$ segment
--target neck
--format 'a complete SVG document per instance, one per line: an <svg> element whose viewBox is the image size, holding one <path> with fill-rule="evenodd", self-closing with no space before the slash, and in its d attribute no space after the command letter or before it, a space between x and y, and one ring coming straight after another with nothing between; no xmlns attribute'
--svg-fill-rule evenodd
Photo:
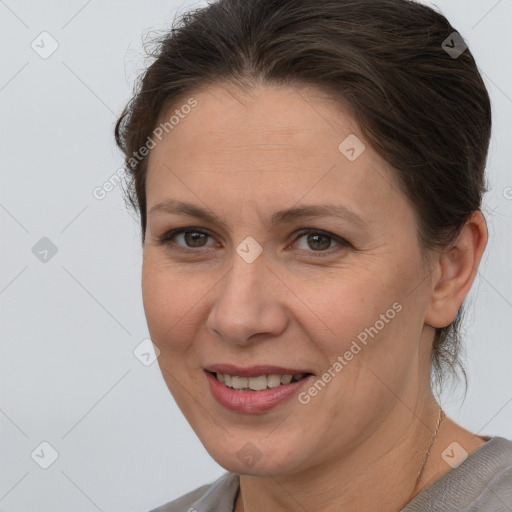
<svg viewBox="0 0 512 512"><path fill-rule="evenodd" d="M439 418L439 407L432 397L417 411L411 411L400 402L391 416L355 447L333 456L321 464L293 474L259 476L241 475L240 480L240 491L234 512L254 512L258 510L293 511L301 509L325 512L351 510L378 510L382 512L394 512L404 506L423 489L439 470L438 460L431 461L436 448L436 439L432 442ZM440 435L443 428L443 422L436 437ZM424 458L430 447L429 457Z"/></svg>

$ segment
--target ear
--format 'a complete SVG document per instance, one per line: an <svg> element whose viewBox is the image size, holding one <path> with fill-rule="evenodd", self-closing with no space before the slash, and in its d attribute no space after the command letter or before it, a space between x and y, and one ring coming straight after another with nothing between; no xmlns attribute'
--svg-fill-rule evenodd
<svg viewBox="0 0 512 512"><path fill-rule="evenodd" d="M456 240L445 250L436 255L433 261L433 274L431 299L424 323L436 328L447 327L454 319L473 282L484 251L487 244L488 234L485 219L480 211L475 211L467 221Z"/></svg>

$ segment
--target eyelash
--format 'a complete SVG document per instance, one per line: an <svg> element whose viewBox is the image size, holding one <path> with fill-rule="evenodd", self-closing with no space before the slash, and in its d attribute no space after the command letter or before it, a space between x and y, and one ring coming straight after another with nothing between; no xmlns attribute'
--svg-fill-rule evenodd
<svg viewBox="0 0 512 512"><path fill-rule="evenodd" d="M158 239L159 243L169 246L173 250L185 253L197 253L202 249L209 249L210 246L195 248L179 246L173 240L177 235L191 233L198 233L213 238L211 234L203 229L192 227L180 228L174 229L168 232L162 237ZM333 234L325 231L313 228L304 228L295 233L295 237L292 243L296 242L305 235L312 234L322 235L330 239L338 244L338 249L352 247L350 243L344 239ZM314 257L324 257L324 255L332 255L332 248L322 251L315 251L299 250L309 254Z"/></svg>

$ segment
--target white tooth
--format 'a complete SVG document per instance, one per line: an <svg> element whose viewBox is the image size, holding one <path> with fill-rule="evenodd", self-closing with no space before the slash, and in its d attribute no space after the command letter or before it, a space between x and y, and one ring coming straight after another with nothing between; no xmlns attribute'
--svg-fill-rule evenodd
<svg viewBox="0 0 512 512"><path fill-rule="evenodd" d="M293 377L292 375L283 375L281 378L281 383L284 384L289 384L291 381Z"/></svg>
<svg viewBox="0 0 512 512"><path fill-rule="evenodd" d="M224 384L229 387L231 387L231 376L227 374L224 374Z"/></svg>
<svg viewBox="0 0 512 512"><path fill-rule="evenodd" d="M217 375L217 379L221 382L224 383L224 375L220 373L217 372L216 377Z"/></svg>
<svg viewBox="0 0 512 512"><path fill-rule="evenodd" d="M278 387L281 383L281 375L272 374L267 376L267 385L269 388L273 388Z"/></svg>
<svg viewBox="0 0 512 512"><path fill-rule="evenodd" d="M248 386L248 378L235 376L231 376L231 386L235 389L240 389L247 388Z"/></svg>
<svg viewBox="0 0 512 512"><path fill-rule="evenodd" d="M263 390L267 388L267 377L264 375L261 376L248 378L248 386L251 390L258 391Z"/></svg>

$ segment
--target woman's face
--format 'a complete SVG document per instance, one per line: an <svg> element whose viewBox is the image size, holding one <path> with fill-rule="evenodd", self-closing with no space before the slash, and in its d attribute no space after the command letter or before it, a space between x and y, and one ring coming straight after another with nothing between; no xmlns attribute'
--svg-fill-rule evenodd
<svg viewBox="0 0 512 512"><path fill-rule="evenodd" d="M409 414L428 381L429 343L434 332L426 323L432 284L422 259L413 209L398 188L389 167L365 141L353 119L341 108L312 90L264 86L243 92L228 85L212 86L182 103L165 116L164 122L178 110L173 125L151 151L146 186L148 218L144 251L142 280L144 305L151 338L160 351L159 364L173 397L209 453L227 470L241 474L289 474L334 461L383 429L393 428L399 414ZM268 387L264 390L241 391L228 388L213 375L216 368L228 374L231 386ZM296 383L286 384L287 373L310 373ZM169 231L185 228L191 232L170 236Z"/></svg>

